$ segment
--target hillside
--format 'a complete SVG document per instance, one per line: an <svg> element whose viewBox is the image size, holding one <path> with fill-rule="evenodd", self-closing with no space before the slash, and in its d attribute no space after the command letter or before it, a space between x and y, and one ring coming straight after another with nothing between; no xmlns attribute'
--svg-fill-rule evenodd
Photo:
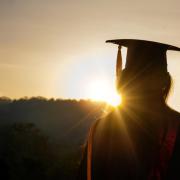
<svg viewBox="0 0 180 180"><path fill-rule="evenodd" d="M78 169L82 152L82 145L84 144L89 128L95 120L101 117L106 104L104 103L99 103L86 100L82 100L78 101L74 100L56 100L52 99L48 100L41 97L36 98L13 100L6 98L0 98L0 145L1 149L0 154L0 158L1 176L6 177L6 179L31 179L35 178L44 179L75 179Z"/></svg>

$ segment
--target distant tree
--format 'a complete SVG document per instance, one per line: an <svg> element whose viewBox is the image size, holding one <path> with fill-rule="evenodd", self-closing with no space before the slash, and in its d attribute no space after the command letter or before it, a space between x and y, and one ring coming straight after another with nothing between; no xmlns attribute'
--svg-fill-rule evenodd
<svg viewBox="0 0 180 180"><path fill-rule="evenodd" d="M28 180L37 179L52 179L52 173L54 166L53 164L55 159L52 150L50 143L48 142L48 138L42 135L38 129L31 123L26 124L22 123L18 123L13 125L9 133L9 135L7 139L7 147L5 155L5 161L9 167L9 171L11 179L16 180L24 179Z"/></svg>

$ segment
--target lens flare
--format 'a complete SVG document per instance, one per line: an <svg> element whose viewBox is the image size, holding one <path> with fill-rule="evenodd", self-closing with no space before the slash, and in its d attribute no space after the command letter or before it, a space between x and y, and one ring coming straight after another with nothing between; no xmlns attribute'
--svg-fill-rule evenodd
<svg viewBox="0 0 180 180"><path fill-rule="evenodd" d="M104 101L111 105L115 107L121 104L122 98L121 100L121 95L117 93L117 92L114 86L109 83L108 82L108 81L102 79L98 80L97 79L92 81L87 85L87 96L91 99L95 101Z"/></svg>

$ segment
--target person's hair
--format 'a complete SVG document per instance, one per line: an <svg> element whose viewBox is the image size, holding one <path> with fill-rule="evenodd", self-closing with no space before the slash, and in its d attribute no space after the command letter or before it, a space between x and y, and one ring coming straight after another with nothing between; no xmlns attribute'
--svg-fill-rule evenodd
<svg viewBox="0 0 180 180"><path fill-rule="evenodd" d="M152 92L152 95L158 94L158 96L160 96L164 99L165 103L167 99L170 92L171 87L172 83L172 79L170 74L168 73L170 72L164 72L156 74L155 71L152 73L143 74L140 76L136 75L136 76L125 70L123 70L121 74L121 76L117 82L117 88L120 93L127 93L125 94L129 96L133 93L140 93L141 96L148 95ZM154 74L154 76L151 75ZM144 92L146 93L141 93Z"/></svg>
<svg viewBox="0 0 180 180"><path fill-rule="evenodd" d="M169 72L167 72L166 85L163 90L163 96L165 100L166 101L169 95L173 81L172 82L172 78Z"/></svg>

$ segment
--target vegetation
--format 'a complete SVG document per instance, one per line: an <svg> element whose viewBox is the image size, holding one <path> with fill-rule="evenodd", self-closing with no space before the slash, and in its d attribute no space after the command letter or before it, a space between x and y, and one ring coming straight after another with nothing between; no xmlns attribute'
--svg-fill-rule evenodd
<svg viewBox="0 0 180 180"><path fill-rule="evenodd" d="M76 179L81 157L81 150L86 138L88 130L92 123L101 116L103 110L106 104L104 103L99 103L83 100L78 101L74 100L56 100L52 99L48 100L41 97L29 99L25 98L17 100L12 100L8 98L0 98L0 179L23 180L37 179L50 180L56 179L67 180Z"/></svg>

